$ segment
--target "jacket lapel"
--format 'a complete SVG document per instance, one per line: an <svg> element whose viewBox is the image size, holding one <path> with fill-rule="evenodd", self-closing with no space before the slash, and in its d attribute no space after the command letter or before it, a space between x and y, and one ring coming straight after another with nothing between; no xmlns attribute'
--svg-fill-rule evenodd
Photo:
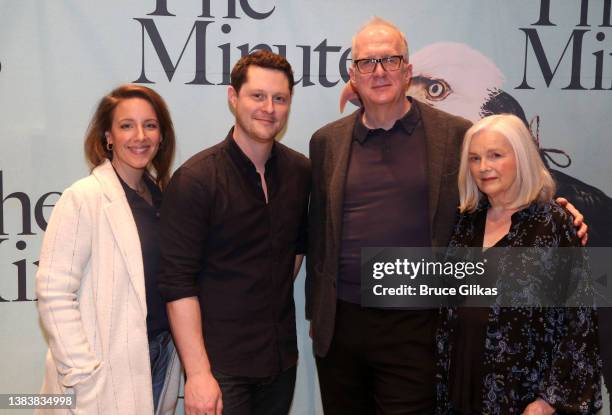
<svg viewBox="0 0 612 415"><path fill-rule="evenodd" d="M331 240L334 241L334 248L337 249L340 245L342 224L344 195L352 138L355 120L360 112L358 109L351 117L346 119L346 123L338 127L338 129L335 133L337 137L331 137L330 143L335 143L331 147L331 158L334 163L333 171L330 180L330 198L329 202L332 236Z"/></svg>
<svg viewBox="0 0 612 415"><path fill-rule="evenodd" d="M109 160L94 169L93 174L99 181L107 200L103 208L116 244L120 252L127 269L131 283L138 298L143 315L147 315L144 275L141 246L135 222L123 189Z"/></svg>
<svg viewBox="0 0 612 415"><path fill-rule="evenodd" d="M433 231L434 218L438 208L440 189L446 156L447 143L448 139L448 129L446 120L436 116L426 104L422 104L414 100L420 111L423 123L426 141L427 161L427 169L429 192L429 213L430 229Z"/></svg>

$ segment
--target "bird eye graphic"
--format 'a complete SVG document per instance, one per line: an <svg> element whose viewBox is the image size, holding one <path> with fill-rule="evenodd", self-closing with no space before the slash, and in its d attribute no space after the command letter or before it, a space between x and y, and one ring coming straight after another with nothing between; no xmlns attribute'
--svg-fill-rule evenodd
<svg viewBox="0 0 612 415"><path fill-rule="evenodd" d="M445 99L452 91L450 87L444 80L440 79L433 79L429 81L427 87L427 93L428 99L435 101L439 101Z"/></svg>

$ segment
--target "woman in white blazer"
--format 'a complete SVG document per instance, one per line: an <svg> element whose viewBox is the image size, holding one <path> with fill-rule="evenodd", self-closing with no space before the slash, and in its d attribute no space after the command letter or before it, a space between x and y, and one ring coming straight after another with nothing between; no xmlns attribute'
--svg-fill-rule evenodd
<svg viewBox="0 0 612 415"><path fill-rule="evenodd" d="M91 175L78 181L65 190L53 211L44 237L36 281L39 313L49 344L44 382L41 393L75 393L76 408L63 412L81 414L174 414L180 378L180 364L169 333L165 307L156 288L157 251L158 247L157 228L161 191L168 182L175 146L173 126L166 104L156 92L143 86L125 85L114 90L100 101L89 127L85 143L85 155L92 168Z"/></svg>

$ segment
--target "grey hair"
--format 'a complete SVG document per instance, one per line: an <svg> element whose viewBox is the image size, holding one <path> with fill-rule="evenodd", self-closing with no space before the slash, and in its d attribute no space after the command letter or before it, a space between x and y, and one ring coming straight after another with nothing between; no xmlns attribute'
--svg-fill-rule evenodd
<svg viewBox="0 0 612 415"><path fill-rule="evenodd" d="M473 212L476 208L480 198L480 193L476 183L470 172L469 165L469 147L474 136L484 131L497 132L506 138L513 149L516 161L515 197L509 208L518 209L526 206L535 201L540 202L550 201L557 190L553 179L543 162L530 132L520 118L511 114L498 114L486 117L477 122L466 132L462 147L458 179L460 202L459 208L460 212Z"/></svg>

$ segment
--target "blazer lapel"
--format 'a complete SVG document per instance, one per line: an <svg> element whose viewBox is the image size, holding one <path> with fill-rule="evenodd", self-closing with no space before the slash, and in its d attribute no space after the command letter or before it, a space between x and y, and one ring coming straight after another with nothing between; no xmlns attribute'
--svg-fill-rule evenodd
<svg viewBox="0 0 612 415"><path fill-rule="evenodd" d="M141 246L135 222L123 189L110 162L106 162L92 172L99 180L103 191L108 200L103 209L113 235L127 269L131 283L137 296L143 315L147 315L144 275Z"/></svg>
<svg viewBox="0 0 612 415"><path fill-rule="evenodd" d="M427 169L429 192L429 211L430 229L433 230L434 219L437 211L440 193L440 189L446 156L447 143L448 137L448 130L446 120L437 117L435 113L431 112L426 104L418 103L414 100L420 111L424 128L426 141L427 161Z"/></svg>
<svg viewBox="0 0 612 415"><path fill-rule="evenodd" d="M330 142L335 144L331 146L331 158L335 164L330 181L330 193L329 198L332 238L336 248L340 245L343 211L344 193L347 174L353 132L355 120L360 112L359 110L354 113L352 117L347 118L347 122L338 128L337 137L331 137Z"/></svg>

